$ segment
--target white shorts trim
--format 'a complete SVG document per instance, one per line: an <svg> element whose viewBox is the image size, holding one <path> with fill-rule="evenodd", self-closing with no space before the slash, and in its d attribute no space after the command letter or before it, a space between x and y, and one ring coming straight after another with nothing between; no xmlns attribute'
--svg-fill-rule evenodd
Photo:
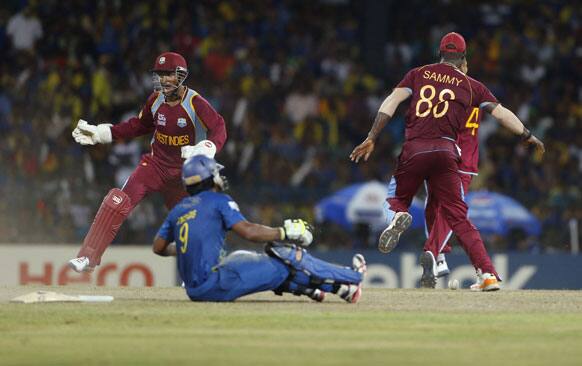
<svg viewBox="0 0 582 366"><path fill-rule="evenodd" d="M469 172L461 170L458 170L459 173L468 175L477 176L478 176L478 173L473 172Z"/></svg>

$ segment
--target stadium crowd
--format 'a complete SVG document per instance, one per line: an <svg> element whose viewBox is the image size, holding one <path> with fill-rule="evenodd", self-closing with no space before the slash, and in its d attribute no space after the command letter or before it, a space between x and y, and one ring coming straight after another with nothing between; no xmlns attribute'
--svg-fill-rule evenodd
<svg viewBox="0 0 582 366"><path fill-rule="evenodd" d="M466 5L445 0L427 5L423 1L390 2L382 71L373 73L366 66L362 38L364 18L357 1L152 1L128 2L47 0L34 2L2 2L0 10L0 130L5 140L0 146L0 236L4 242L81 242L106 190L112 185L121 186L150 142L146 138L107 146L83 147L73 142L70 131L80 117L94 123L115 123L137 113L152 89L150 69L157 53L171 49L187 57L190 73L186 83L206 97L227 121L229 140L218 158L225 166L233 193L250 219L273 225L285 217L298 216L313 220L313 203L350 183L374 179L388 181L403 134L404 115L400 112L385 129L372 160L357 166L348 160L349 151L364 137L384 96L411 67L435 61L438 39L452 29L463 34L468 42L469 73L485 83L505 105L512 109L547 144L545 159L529 159L531 152L489 118L479 128L481 142L481 172L471 188L502 192L519 200L541 220L544 232L539 239L516 235L506 238L489 238L490 250L569 251L568 223L576 218L582 225L582 82L582 46L575 41L581 38L581 8L565 1L527 2L510 5ZM118 243L149 243L165 214L162 203L151 197L140 204L118 236ZM372 242L327 224L316 239L321 247L348 248ZM409 247L421 248L422 243L409 241Z"/></svg>

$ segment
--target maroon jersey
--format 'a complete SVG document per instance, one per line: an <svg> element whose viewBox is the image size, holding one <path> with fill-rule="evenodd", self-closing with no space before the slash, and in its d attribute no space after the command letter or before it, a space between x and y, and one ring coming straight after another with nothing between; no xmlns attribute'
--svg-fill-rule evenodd
<svg viewBox="0 0 582 366"><path fill-rule="evenodd" d="M478 174L479 152L479 148L478 129L481 121L483 110L478 107L473 107L467 116L465 126L458 132L457 143L461 151L461 160L459 163L459 171L466 174L476 175Z"/></svg>
<svg viewBox="0 0 582 366"><path fill-rule="evenodd" d="M151 144L151 155L155 161L169 168L181 168L183 161L181 157L181 147L187 145L194 145L200 141L206 139L211 140L216 146L217 152L221 150L226 140L226 131L224 119L205 99L192 89L188 89L181 102L173 107L167 104L162 93L155 92L151 94L139 115L119 124L112 126L111 130L113 139L125 139L153 133Z"/></svg>
<svg viewBox="0 0 582 366"><path fill-rule="evenodd" d="M422 66L409 71L397 87L409 89L412 97L406 116L405 140L446 138L456 140L469 127L478 126L478 119L469 121L475 108L479 108L490 102L498 102L491 93L483 84L469 77L453 66L446 63L440 63ZM466 148L470 150L475 146L470 145Z"/></svg>

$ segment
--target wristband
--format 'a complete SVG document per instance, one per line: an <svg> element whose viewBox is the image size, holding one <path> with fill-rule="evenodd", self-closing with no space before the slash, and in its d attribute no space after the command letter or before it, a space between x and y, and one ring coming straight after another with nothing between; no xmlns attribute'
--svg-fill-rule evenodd
<svg viewBox="0 0 582 366"><path fill-rule="evenodd" d="M522 141L527 141L532 135L531 131L524 127L524 129L520 137Z"/></svg>
<svg viewBox="0 0 582 366"><path fill-rule="evenodd" d="M280 227L279 228L280 234L280 238L281 242L283 239L284 241L286 236L284 228Z"/></svg>

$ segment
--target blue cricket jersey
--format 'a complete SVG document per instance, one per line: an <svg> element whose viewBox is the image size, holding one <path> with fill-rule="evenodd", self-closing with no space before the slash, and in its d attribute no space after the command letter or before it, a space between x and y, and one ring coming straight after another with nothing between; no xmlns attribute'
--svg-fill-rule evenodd
<svg viewBox="0 0 582 366"><path fill-rule="evenodd" d="M185 198L172 209L159 230L157 235L171 242L175 241L176 245L178 269L181 277L187 287L196 287L205 282L213 268L219 263L223 249L226 232L231 229L233 225L246 219L241 213L237 204L229 195L212 191L204 191L196 195Z"/></svg>

